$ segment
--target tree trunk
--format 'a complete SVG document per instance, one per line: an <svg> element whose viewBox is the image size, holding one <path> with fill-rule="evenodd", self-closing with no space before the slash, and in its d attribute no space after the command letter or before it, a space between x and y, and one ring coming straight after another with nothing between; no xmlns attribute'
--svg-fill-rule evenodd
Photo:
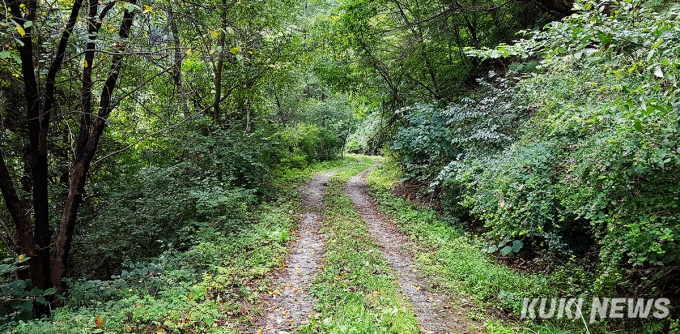
<svg viewBox="0 0 680 334"><path fill-rule="evenodd" d="M213 123L217 125L221 125L221 114L220 109L221 95L221 80L222 70L224 62L224 57L223 53L221 53L218 60L215 73L215 93L213 105ZM221 38L224 42L224 38L223 34Z"/></svg>
<svg viewBox="0 0 680 334"><path fill-rule="evenodd" d="M179 101L180 105L183 110L185 119L186 118L190 117L190 109L187 103L188 95L187 97L182 81L181 71L182 67L183 55L181 51L181 45L179 33L175 16L171 8L166 11L174 44L174 55L172 75L174 83L181 101Z"/></svg>
<svg viewBox="0 0 680 334"><path fill-rule="evenodd" d="M227 13L228 9L226 0L222 0L222 25L223 31L220 33L219 40L219 45L223 48L219 55L217 64L215 70L215 93L213 105L213 120L214 124L219 125L221 124L221 120L220 103L222 99L222 84L221 80L225 57L225 48L226 32L224 31L227 27Z"/></svg>
<svg viewBox="0 0 680 334"><path fill-rule="evenodd" d="M52 233L49 224L49 203L48 188L49 182L47 152L47 133L49 121L49 114L43 114L41 108L41 101L37 78L39 74L33 63L32 27L25 28L25 23L34 21L37 6L37 2L29 1L28 12L24 19L20 19L22 16L19 2L13 0L9 6L13 16L24 28L24 36L18 39L22 42L16 45L20 55L24 88L24 96L26 103L26 110L29 135L29 159L32 181L34 225L34 239L39 248L38 253L33 255L40 259L41 267L45 271L40 275L32 277L34 286L42 289L49 280L49 247Z"/></svg>
<svg viewBox="0 0 680 334"><path fill-rule="evenodd" d="M65 289L62 280L67 270L70 250L76 223L78 210L83 198L84 188L91 162L96 152L98 143L105 128L107 120L112 110L112 95L117 83L118 77L122 67L124 55L118 54L113 57L109 75L104 84L101 94L98 113L85 142L79 144L77 150L79 157L75 162L72 169L68 196L64 208L61 220L59 233L56 243L52 263L51 280L53 285L58 289L59 294ZM124 40L128 38L133 21L134 14L126 9L124 15L119 32L119 37ZM131 0L130 4L136 4L137 0Z"/></svg>
<svg viewBox="0 0 680 334"><path fill-rule="evenodd" d="M17 194L8 170L5 164L3 155L0 149L0 188L7 208L15 224L20 253L31 258L27 261L28 269L21 270L17 272L19 279L26 279L35 277L39 280L44 277L41 262L38 256L39 248L34 239L33 232L28 213L28 204L20 199Z"/></svg>
<svg viewBox="0 0 680 334"><path fill-rule="evenodd" d="M250 133L251 131L251 106L249 101L246 101L245 108L246 106L246 124L245 131L246 133Z"/></svg>
<svg viewBox="0 0 680 334"><path fill-rule="evenodd" d="M82 159L84 144L87 140L90 131L91 123L92 103L92 86L93 88L92 75L94 66L95 46L96 35L98 31L96 19L99 5L97 0L89 0L88 18L87 22L88 28L89 41L86 45L81 83L82 83L81 100L81 118L79 135L77 141L77 147L75 161L78 161Z"/></svg>

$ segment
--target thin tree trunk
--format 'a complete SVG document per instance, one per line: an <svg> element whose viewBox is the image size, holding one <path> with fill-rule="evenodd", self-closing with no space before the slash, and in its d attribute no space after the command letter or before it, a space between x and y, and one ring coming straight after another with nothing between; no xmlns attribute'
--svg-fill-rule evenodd
<svg viewBox="0 0 680 334"><path fill-rule="evenodd" d="M221 124L221 118L220 105L222 93L222 84L221 80L225 57L225 47L226 33L224 30L220 33L219 40L219 45L223 48L219 55L217 64L215 70L215 93L213 107L213 122L217 125ZM222 0L222 28L226 29L227 25L226 18L228 9L226 0Z"/></svg>
<svg viewBox="0 0 680 334"><path fill-rule="evenodd" d="M98 32L96 19L99 5L97 0L89 0L88 18L87 22L88 28L89 41L86 45L81 83L82 83L81 102L81 118L79 135L77 141L77 147L75 161L81 160L84 153L84 148L90 132L92 108L92 89L93 85L92 78L94 63L96 33Z"/></svg>
<svg viewBox="0 0 680 334"><path fill-rule="evenodd" d="M250 133L251 131L251 106L249 101L247 101L246 104L246 126L245 131L246 133Z"/></svg>
<svg viewBox="0 0 680 334"><path fill-rule="evenodd" d="M28 269L19 270L16 275L21 279L26 279L36 277L39 281L43 276L43 272L40 259L38 257L39 248L34 239L33 232L29 216L29 205L18 197L17 193L8 170L5 164L4 158L0 149L0 188L7 208L14 222L19 246L19 252L29 257L28 263Z"/></svg>
<svg viewBox="0 0 680 334"><path fill-rule="evenodd" d="M224 62L224 55L225 54L221 53L218 60L215 73L215 93L213 105L213 123L217 125L221 125L221 114L220 109L221 95L221 80L222 70ZM224 37L224 33L222 33L221 40L223 45Z"/></svg>
<svg viewBox="0 0 680 334"><path fill-rule="evenodd" d="M174 55L172 77L180 98L180 105L183 110L185 119L186 118L190 117L191 113L187 103L188 95L187 97L182 81L181 71L182 67L183 55L181 51L181 43L179 33L175 16L171 8L166 11L174 44Z"/></svg>
<svg viewBox="0 0 680 334"><path fill-rule="evenodd" d="M118 77L122 67L124 55L118 54L113 57L109 76L105 82L102 91L97 115L83 148L79 147L77 151L81 151L80 158L76 160L72 169L68 196L64 208L61 220L59 233L56 243L52 263L51 279L59 294L65 289L62 280L67 270L68 261L79 207L82 201L87 174L97 149L98 143L105 128L107 120L113 108L111 103L113 91L116 87ZM119 33L120 39L127 39L133 22L134 13L125 10ZM130 4L136 4L137 0L130 0Z"/></svg>

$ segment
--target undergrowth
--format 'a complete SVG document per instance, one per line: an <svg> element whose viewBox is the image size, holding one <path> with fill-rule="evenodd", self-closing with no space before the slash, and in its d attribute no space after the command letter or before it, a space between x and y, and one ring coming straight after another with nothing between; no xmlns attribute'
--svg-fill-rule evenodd
<svg viewBox="0 0 680 334"><path fill-rule="evenodd" d="M486 326L490 333L587 333L609 333L609 330L625 329L626 333L653 333L661 331L664 325L650 321L629 320L625 322L601 321L592 324L586 329L582 319L554 319L540 321L527 319L520 322L519 318L524 298L565 296L572 297L582 297L586 300L592 299L587 286L583 286L575 277L579 277L580 268L570 263L560 264L559 269L549 273L517 272L495 261L493 256L481 252L481 245L476 242L475 237L462 229L459 224L452 222L425 207L413 207L404 199L390 194L390 188L398 183L402 176L395 166L388 164L380 166L368 175L368 181L371 191L380 210L392 217L394 221L418 246L413 249L417 260L426 272L433 276L438 283L451 291L462 305L473 305L470 309L468 316L479 319L487 319ZM587 319L590 310L583 310Z"/></svg>
<svg viewBox="0 0 680 334"><path fill-rule="evenodd" d="M298 187L311 175L343 166L355 161L352 157L341 160L313 164L307 169L288 169L280 173L273 184L270 199L252 207L248 213L249 223L236 231L221 231L216 223L202 222L200 231L190 237L198 239L198 244L185 252L169 249L153 263L136 263L109 280L82 280L70 282L70 293L63 301L64 307L56 310L51 317L33 321L11 323L0 330L18 333L160 333L234 333L241 326L251 324L254 317L260 314L258 307L259 295L268 291L273 284L273 274L282 267L281 262L287 251L287 244L300 212Z"/></svg>

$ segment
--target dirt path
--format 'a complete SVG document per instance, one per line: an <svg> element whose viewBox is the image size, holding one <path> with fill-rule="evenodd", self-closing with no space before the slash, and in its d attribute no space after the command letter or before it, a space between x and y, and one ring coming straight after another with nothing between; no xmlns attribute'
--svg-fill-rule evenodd
<svg viewBox="0 0 680 334"><path fill-rule="evenodd" d="M404 294L413 307L417 319L422 331L426 333L464 333L469 332L466 325L459 315L452 314L448 308L452 298L438 292L429 290L430 282L418 274L418 268L412 258L413 256L403 245L410 240L401 234L398 227L379 213L368 191L367 186L364 180L367 173L379 164L375 164L349 180L346 185L345 192L351 200L370 230L372 235L381 246L383 256L388 259L390 265L397 273L400 286Z"/></svg>
<svg viewBox="0 0 680 334"><path fill-rule="evenodd" d="M261 333L279 333L283 331L293 331L297 326L308 323L308 315L312 313L313 299L306 293L314 278L314 274L322 262L322 258L325 236L319 234L322 218L324 190L330 177L338 170L334 170L318 176L303 186L302 197L303 214L297 232L297 239L291 245L291 249L287 261L287 268L279 279L279 287L272 295L271 308L265 311L269 314L258 326L263 329Z"/></svg>

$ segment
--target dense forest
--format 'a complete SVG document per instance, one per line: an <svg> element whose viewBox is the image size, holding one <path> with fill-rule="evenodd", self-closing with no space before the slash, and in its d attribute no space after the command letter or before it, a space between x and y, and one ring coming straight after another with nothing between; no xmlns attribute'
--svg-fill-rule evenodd
<svg viewBox="0 0 680 334"><path fill-rule="evenodd" d="M664 0L194 0L4 0L0 40L0 331L12 333L679 333L680 320L674 306L680 303L680 118L680 4Z"/></svg>

